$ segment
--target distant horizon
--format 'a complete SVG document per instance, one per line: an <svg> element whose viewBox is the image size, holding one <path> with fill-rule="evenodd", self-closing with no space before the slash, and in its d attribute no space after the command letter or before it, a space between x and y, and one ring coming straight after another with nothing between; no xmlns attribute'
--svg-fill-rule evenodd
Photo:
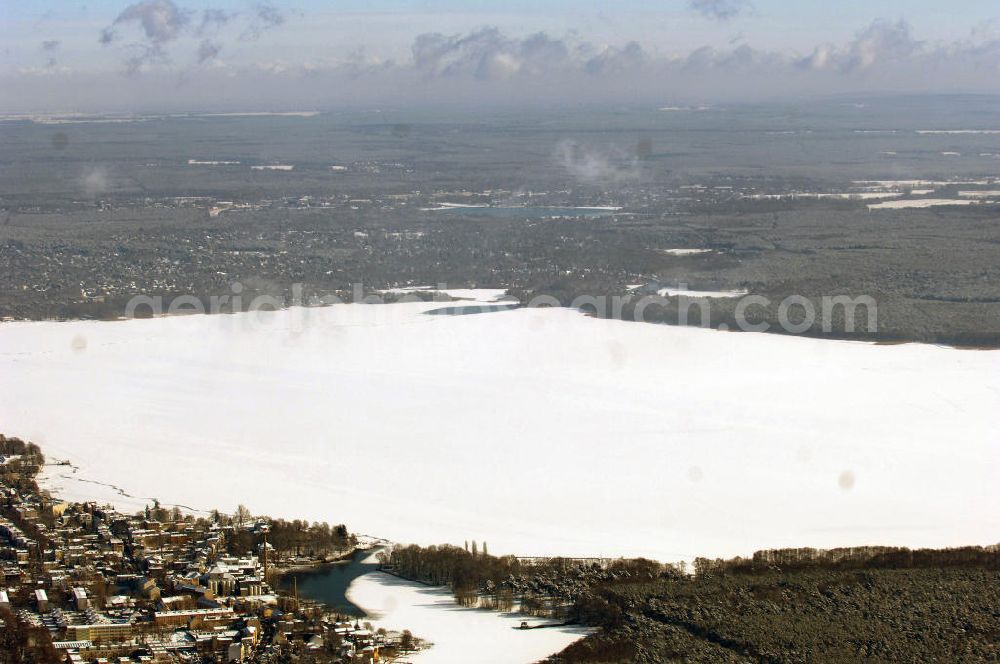
<svg viewBox="0 0 1000 664"><path fill-rule="evenodd" d="M307 0L296 4L243 0L215 0L210 7L190 5L184 0L100 0L87 6L69 7L53 2L9 8L0 23L0 109L6 111L199 109L330 108L345 105L504 105L680 103L737 103L808 98L818 94L877 94L1000 93L1000 18L994 5L981 0L966 2L959 14L929 2L888 0L834 6L778 0L663 0L655 5L628 0L609 10L592 1L569 4L561 0L526 3L382 0L371 4L348 0L333 7Z"/></svg>
<svg viewBox="0 0 1000 664"><path fill-rule="evenodd" d="M705 100L670 99L663 101L634 101L630 102L594 101L585 103L538 100L526 102L456 101L387 102L383 104L360 102L353 103L346 102L323 105L296 105L238 104L217 106L205 105L110 107L0 108L0 119L7 121L37 117L94 117L161 116L165 118L191 116L237 117L244 116L308 117L317 115L340 113L403 113L410 111L421 113L453 112L462 115L469 113L488 114L490 110L500 114L524 112L533 113L577 111L582 112L628 112L661 111L665 113L692 114L703 112L720 112L769 107L786 104L821 105L825 103L868 103L900 101L910 99L917 101L948 100L1000 100L1000 92L957 91L941 92L849 92L790 96L770 99L717 101Z"/></svg>

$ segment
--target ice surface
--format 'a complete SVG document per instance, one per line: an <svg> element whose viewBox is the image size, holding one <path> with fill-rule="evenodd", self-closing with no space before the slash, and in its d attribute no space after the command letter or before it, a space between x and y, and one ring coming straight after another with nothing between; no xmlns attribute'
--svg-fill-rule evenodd
<svg viewBox="0 0 1000 664"><path fill-rule="evenodd" d="M422 313L448 303L351 304L253 314L173 317L115 322L0 323L0 431L39 442L48 456L68 459L79 467L78 477L119 487L128 494L196 508L232 510L241 502L258 514L345 523L354 531L422 544L487 540L491 552L527 555L647 556L666 561L748 553L763 547L880 544L939 546L996 542L1000 519L1000 352L961 350L925 345L881 345L600 320L566 309L518 309L471 316L429 316ZM842 488L837 479L847 470L856 478L852 488ZM87 484L64 481L83 493Z"/></svg>

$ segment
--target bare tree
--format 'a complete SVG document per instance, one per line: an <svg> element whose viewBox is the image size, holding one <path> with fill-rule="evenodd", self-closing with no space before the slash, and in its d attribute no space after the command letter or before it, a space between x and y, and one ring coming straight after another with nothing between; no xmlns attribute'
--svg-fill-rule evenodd
<svg viewBox="0 0 1000 664"><path fill-rule="evenodd" d="M234 520L237 527L242 527L252 519L252 515L247 507L241 504L236 509L234 516Z"/></svg>

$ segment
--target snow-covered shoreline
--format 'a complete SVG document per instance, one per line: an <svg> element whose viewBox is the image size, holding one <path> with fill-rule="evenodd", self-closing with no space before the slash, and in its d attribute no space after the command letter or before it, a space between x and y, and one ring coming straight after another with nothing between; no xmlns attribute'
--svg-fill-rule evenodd
<svg viewBox="0 0 1000 664"><path fill-rule="evenodd" d="M483 664L520 664L537 661L560 651L575 641L593 632L589 627L564 626L525 630L517 629L523 620L533 626L553 622L512 613L459 607L448 589L430 587L374 570L355 579L348 588L347 595L351 602L373 617L368 619L377 627L392 629L408 629L416 636L433 644L429 649L407 655L405 659L416 664L450 664L463 661L473 661Z"/></svg>

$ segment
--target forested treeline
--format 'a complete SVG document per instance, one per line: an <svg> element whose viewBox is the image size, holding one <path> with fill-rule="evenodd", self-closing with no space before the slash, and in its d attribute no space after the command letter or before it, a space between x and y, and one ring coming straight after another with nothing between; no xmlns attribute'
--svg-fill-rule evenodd
<svg viewBox="0 0 1000 664"><path fill-rule="evenodd" d="M1000 660L996 615L1000 615L1000 576L993 570L969 567L849 569L816 567L754 573L720 572L645 583L606 584L594 587L579 597L568 613L570 619L603 627L599 632L572 645L551 660L562 663L645 663L682 662L704 664L762 662L770 664L841 664L852 661L904 664L923 662L975 663Z"/></svg>
<svg viewBox="0 0 1000 664"><path fill-rule="evenodd" d="M751 558L715 559L698 558L694 560L695 573L699 575L714 573L758 573L776 570L811 569L846 570L877 569L945 568L976 568L994 570L1000 569L1000 546L993 545L985 547L977 546L937 549L911 549L904 547L885 547L875 546L835 548L827 550L810 548L774 549L755 552Z"/></svg>
<svg viewBox="0 0 1000 664"><path fill-rule="evenodd" d="M527 613L602 628L551 659L555 662L653 662L684 661L694 664L727 662L838 663L850 661L896 662L931 661L972 662L1000 660L1000 648L995 621L1000 612L1000 552L996 546L932 550L869 546L826 550L807 548L757 551L752 557L723 560L696 559L691 575L684 572L684 565L666 565L646 560L591 561L567 559L523 560L508 556L496 557L453 546L410 546L394 548L380 555L384 566L400 576L451 587L459 604L509 610L518 606Z"/></svg>
<svg viewBox="0 0 1000 664"><path fill-rule="evenodd" d="M390 566L403 577L438 585L449 585L457 588L478 587L489 580L497 582L521 571L521 562L513 556L497 557L486 554L473 554L463 548L447 545L424 547L411 545L403 547L394 547L388 555L380 554L384 565Z"/></svg>
<svg viewBox="0 0 1000 664"><path fill-rule="evenodd" d="M663 575L650 581L614 580L597 582L578 594L564 615L568 620L604 628L597 634L576 643L552 659L557 662L741 662L796 663L865 661L906 663L918 661L978 662L1000 660L996 618L1000 613L1000 546L966 547L933 550L870 546L826 550L807 548L757 551L752 557L723 560L696 559L692 575Z"/></svg>
<svg viewBox="0 0 1000 664"><path fill-rule="evenodd" d="M471 550L449 545L422 547L414 545L394 548L379 555L383 566L404 577L431 584L449 586L460 604L468 606L486 606L509 611L516 599L528 612L552 613L552 607L575 599L580 592L592 584L629 579L633 581L648 580L680 573L675 568L644 559L623 559L601 563L594 561L564 558L552 558L537 560L524 560L511 556L498 557L477 552L474 544Z"/></svg>
<svg viewBox="0 0 1000 664"><path fill-rule="evenodd" d="M288 520L264 516L255 518L245 506L239 505L233 516L214 511L211 518L216 523L234 527L234 532L227 540L227 548L233 554L245 552L263 543L265 538L278 558L289 556L321 557L334 553L338 553L356 545L357 541L344 524L332 526L326 522L312 522L298 519Z"/></svg>
<svg viewBox="0 0 1000 664"><path fill-rule="evenodd" d="M0 461L6 461L0 467L0 477L5 485L23 493L37 491L35 476L45 463L45 458L38 446L33 443L27 443L17 437L6 437L0 433Z"/></svg>
<svg viewBox="0 0 1000 664"><path fill-rule="evenodd" d="M355 542L344 524L332 526L325 522L311 524L307 521L301 520L286 521L282 519L268 519L269 531L267 539L277 552L283 555L304 555L317 556L343 550Z"/></svg>
<svg viewBox="0 0 1000 664"><path fill-rule="evenodd" d="M39 459L44 463L44 456L41 452L39 446L34 443L27 443L16 437L10 437L0 434L0 455L4 456L17 455L29 456Z"/></svg>

